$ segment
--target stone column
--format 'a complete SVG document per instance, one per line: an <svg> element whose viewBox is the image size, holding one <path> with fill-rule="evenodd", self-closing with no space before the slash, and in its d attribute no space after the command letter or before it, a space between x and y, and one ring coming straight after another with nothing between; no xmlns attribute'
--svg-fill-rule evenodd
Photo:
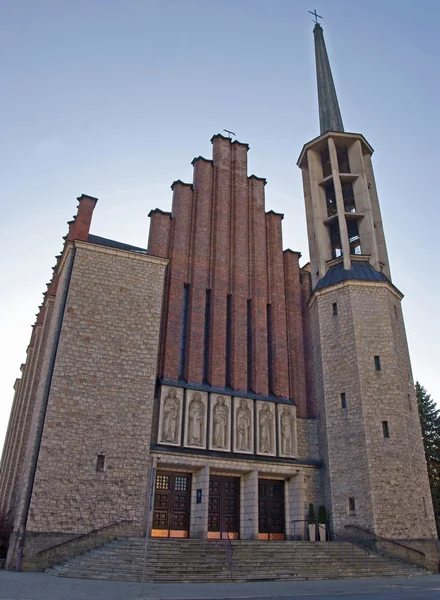
<svg viewBox="0 0 440 600"><path fill-rule="evenodd" d="M287 540L296 539L300 536L304 540L306 535L305 510L305 479L303 471L298 471L296 475L290 478L285 481L285 534Z"/></svg>
<svg viewBox="0 0 440 600"><path fill-rule="evenodd" d="M192 481L189 537L196 539L206 539L208 530L208 512L209 490L209 483L210 469L208 465L197 470L193 475ZM200 503L197 503L197 490L201 490L202 497Z"/></svg>
<svg viewBox="0 0 440 600"><path fill-rule="evenodd" d="M253 471L246 474L241 477L240 496L240 539L258 539L258 471Z"/></svg>
<svg viewBox="0 0 440 600"><path fill-rule="evenodd" d="M345 209L340 178L336 147L333 138L328 138L328 145L332 171L333 181L336 197L336 203L342 248L344 269L348 271L351 267L350 250L348 236L347 225L345 217Z"/></svg>

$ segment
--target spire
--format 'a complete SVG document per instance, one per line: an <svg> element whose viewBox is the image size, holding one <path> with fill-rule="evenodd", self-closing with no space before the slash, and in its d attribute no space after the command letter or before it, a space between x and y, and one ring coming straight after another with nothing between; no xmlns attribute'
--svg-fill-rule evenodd
<svg viewBox="0 0 440 600"><path fill-rule="evenodd" d="M318 96L320 124L321 135L328 131L344 131L342 120L328 57L324 39L323 30L319 23L316 23L313 31L315 42L315 52L317 76Z"/></svg>

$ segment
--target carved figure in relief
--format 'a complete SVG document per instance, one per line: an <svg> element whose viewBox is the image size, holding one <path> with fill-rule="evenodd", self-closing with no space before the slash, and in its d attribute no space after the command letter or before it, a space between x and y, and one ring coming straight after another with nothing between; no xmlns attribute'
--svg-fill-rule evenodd
<svg viewBox="0 0 440 600"><path fill-rule="evenodd" d="M177 443L178 439L179 415L180 403L175 389L171 388L168 393L164 401L163 410L162 435L161 441L164 442Z"/></svg>
<svg viewBox="0 0 440 600"><path fill-rule="evenodd" d="M240 399L240 406L237 411L236 417L237 449L240 450L249 451L251 448L250 444L251 440L250 436L251 430L252 418L250 409L248 407L248 402L244 399Z"/></svg>
<svg viewBox="0 0 440 600"><path fill-rule="evenodd" d="M189 414L188 433L188 441L189 445L198 446L202 446L203 444L204 423L205 407L201 399L201 396L199 392L195 392L189 405L189 409L188 416Z"/></svg>
<svg viewBox="0 0 440 600"><path fill-rule="evenodd" d="M259 440L260 452L269 453L273 452L273 416L268 404L264 403L262 408L259 413Z"/></svg>
<svg viewBox="0 0 440 600"><path fill-rule="evenodd" d="M294 419L289 406L285 406L281 415L280 421L281 429L281 450L282 454L290 456L293 452L294 433L293 431Z"/></svg>
<svg viewBox="0 0 440 600"><path fill-rule="evenodd" d="M227 438L228 420L229 412L228 407L225 403L225 399L221 396L219 396L213 410L213 446L219 448L227 448Z"/></svg>

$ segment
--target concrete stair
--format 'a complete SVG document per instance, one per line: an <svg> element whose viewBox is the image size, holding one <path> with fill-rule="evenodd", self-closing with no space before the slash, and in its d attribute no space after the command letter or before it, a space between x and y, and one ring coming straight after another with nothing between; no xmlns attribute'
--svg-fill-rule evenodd
<svg viewBox="0 0 440 600"><path fill-rule="evenodd" d="M366 577L407 577L425 574L424 570L400 561L365 551L361 548L348 542L247 541L153 539L148 541L148 549L145 567L145 582L210 582L339 579ZM141 538L121 538L47 569L48 574L57 576L137 582L142 581L144 570L144 550L145 540Z"/></svg>

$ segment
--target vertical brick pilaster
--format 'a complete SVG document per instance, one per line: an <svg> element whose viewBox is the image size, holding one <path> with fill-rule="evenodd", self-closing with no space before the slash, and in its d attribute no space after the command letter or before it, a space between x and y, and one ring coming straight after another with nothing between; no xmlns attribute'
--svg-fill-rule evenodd
<svg viewBox="0 0 440 600"><path fill-rule="evenodd" d="M267 341L267 257L266 242L266 225L264 203L264 190L265 180L251 175L249 182L250 265L251 275L252 323L252 336L253 340L252 351L252 363L253 367L252 380L252 385L255 392L261 394L268 394L268 364Z"/></svg>
<svg viewBox="0 0 440 600"><path fill-rule="evenodd" d="M284 264L286 299L289 361L290 393L297 406L297 416L303 418L307 416L306 374L305 369L304 344L304 338L301 293L301 286L299 264L300 253L287 250L284 253Z"/></svg>
<svg viewBox="0 0 440 600"><path fill-rule="evenodd" d="M171 226L171 213L161 211L160 209L150 210L149 216L151 220L150 224L148 244L148 253L153 256L168 258L169 254L169 249Z"/></svg>
<svg viewBox="0 0 440 600"><path fill-rule="evenodd" d="M83 194L77 198L79 203L76 217L69 224L69 231L67 236L67 240L78 240L87 241L94 209L98 200L97 198Z"/></svg>
<svg viewBox="0 0 440 600"><path fill-rule="evenodd" d="M189 264L191 289L191 303L189 317L189 324L188 381L202 383L203 377L204 342L206 291L209 287L209 269L211 238L211 218L213 166L212 161L199 157L193 160L194 170L194 201L192 242L192 252Z"/></svg>
<svg viewBox="0 0 440 600"><path fill-rule="evenodd" d="M248 217L249 211L248 198L247 159L248 146L234 141L232 147L232 162L233 166L232 181L233 194L232 199L232 216L231 220L232 234L231 288L232 298L232 354L231 385L234 390L247 390L247 301L249 297L249 228Z"/></svg>
<svg viewBox="0 0 440 600"><path fill-rule="evenodd" d="M0 510L3 514L7 515L9 511L9 507L7 503L6 497L9 493L8 480L10 467L9 466L14 450L14 439L18 408L18 398L20 391L21 379L17 378L14 384L14 396L9 421L8 427L3 448L1 461L0 482Z"/></svg>
<svg viewBox="0 0 440 600"><path fill-rule="evenodd" d="M213 146L214 175L213 188L213 212L212 267L211 271L212 279L212 307L211 324L212 340L210 378L211 386L225 386L226 340L226 314L227 296L229 292L230 258L230 238L231 216L230 208L231 200L231 140L219 135L212 138Z"/></svg>
<svg viewBox="0 0 440 600"><path fill-rule="evenodd" d="M301 292L302 314L304 338L304 354L306 378L307 410L308 417L316 417L316 399L314 379L313 360L312 335L311 326L311 318L308 304L312 291L312 281L310 271L303 268L300 273L302 294Z"/></svg>
<svg viewBox="0 0 440 600"><path fill-rule="evenodd" d="M281 224L283 215L270 211L266 216L267 238L268 270L268 302L271 306L272 333L271 337L273 382L273 392L276 396L289 397L289 382L287 340L286 306Z"/></svg>
<svg viewBox="0 0 440 600"><path fill-rule="evenodd" d="M170 253L171 261L169 268L166 329L164 336L163 374L167 378L178 379L180 338L182 319L182 303L184 286L188 269L188 259L190 240L190 232L193 198L193 192L192 185L186 184L180 181L175 181L172 186L173 192L172 218Z"/></svg>

